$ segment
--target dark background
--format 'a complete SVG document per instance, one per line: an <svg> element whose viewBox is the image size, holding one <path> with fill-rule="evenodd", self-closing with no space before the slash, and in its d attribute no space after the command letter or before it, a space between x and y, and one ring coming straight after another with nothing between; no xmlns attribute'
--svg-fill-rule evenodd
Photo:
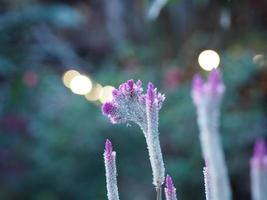
<svg viewBox="0 0 267 200"><path fill-rule="evenodd" d="M155 199L150 167L144 139L141 131L137 126L112 125L107 118L102 116L99 102L89 102L83 96L75 95L62 84L62 75L69 69L75 69L90 76L95 81L105 85L117 86L128 79L141 79L145 84L151 80L167 97L160 114L160 137L167 173L173 176L179 199L189 200L204 199L204 188L202 172L203 163L199 142L195 110L191 100L191 79L195 71L208 76L199 66L197 59L200 52L205 49L215 49L219 54L221 59L220 68L223 74L226 90L223 103L220 129L230 175L234 198L240 200L250 199L249 163L255 138L267 136L267 59L267 2L263 0L171 0L166 4L157 18L150 21L147 16L148 9L153 1L137 0L49 0L0 0L0 200L98 200L107 199L106 195L103 159L103 146L106 138L110 138L117 153L118 181L121 199L134 200Z"/></svg>

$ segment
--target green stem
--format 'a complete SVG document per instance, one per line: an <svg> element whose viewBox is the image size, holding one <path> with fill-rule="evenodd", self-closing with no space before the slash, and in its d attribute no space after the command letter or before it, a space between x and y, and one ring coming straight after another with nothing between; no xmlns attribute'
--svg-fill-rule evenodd
<svg viewBox="0 0 267 200"><path fill-rule="evenodd" d="M157 195L157 199L155 200L161 200L162 199L161 194L162 193L161 189L162 191L161 187L161 186L157 188L156 191Z"/></svg>

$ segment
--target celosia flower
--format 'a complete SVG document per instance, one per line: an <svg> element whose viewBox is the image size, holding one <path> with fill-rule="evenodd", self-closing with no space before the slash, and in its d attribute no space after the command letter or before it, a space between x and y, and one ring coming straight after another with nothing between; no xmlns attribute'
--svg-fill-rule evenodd
<svg viewBox="0 0 267 200"><path fill-rule="evenodd" d="M251 160L251 185L252 199L255 200L265 200L267 196L267 149L265 141L261 138L256 141L254 149L254 154Z"/></svg>
<svg viewBox="0 0 267 200"><path fill-rule="evenodd" d="M158 123L158 117L159 111L166 97L162 94L157 92L157 90L151 82L148 85L146 94L143 93L142 82L139 80L135 82L132 80L128 80L128 81L120 85L118 89L114 89L112 93L113 97L112 101L107 103L103 104L102 109L103 114L109 117L112 123L118 123L133 122L140 126L145 136L148 148L151 165L152 169L153 177L153 183L158 189L164 181L164 176L165 172L159 140Z"/></svg>
<svg viewBox="0 0 267 200"><path fill-rule="evenodd" d="M251 161L253 163L250 163L256 166L254 167L260 167L258 168L266 167L267 170L267 149L265 141L261 138L258 138L255 144L254 149L254 153L253 157Z"/></svg>
<svg viewBox="0 0 267 200"><path fill-rule="evenodd" d="M169 175L167 175L165 181L165 194L166 200L177 200L176 192L176 188L174 186L172 179Z"/></svg>
<svg viewBox="0 0 267 200"><path fill-rule="evenodd" d="M208 171L211 185L211 195L213 200L231 200L231 191L229 179L223 151L220 140L218 126L219 128L219 123L220 105L223 95L225 88L221 78L220 72L215 69L209 75L208 79L205 83L201 77L202 76L196 75L194 76L192 86L192 98L197 110L197 120L200 132L200 137L201 145L203 156L209 165Z"/></svg>
<svg viewBox="0 0 267 200"><path fill-rule="evenodd" d="M143 94L142 82L139 79L136 83L132 80L128 80L128 81L120 85L118 89L113 89L112 94L113 98L111 102L108 102L102 105L102 113L110 118L111 122L114 123L133 122L139 125L142 129L146 130L147 119L146 118L146 94ZM153 90L155 97L153 97L156 103L159 110L165 98L165 96L161 94L156 92L156 89Z"/></svg>
<svg viewBox="0 0 267 200"><path fill-rule="evenodd" d="M108 200L119 200L119 196L117 184L117 179L116 160L116 152L112 150L112 143L107 139L105 143L104 160L105 164L106 178L106 183Z"/></svg>
<svg viewBox="0 0 267 200"><path fill-rule="evenodd" d="M216 70L216 69L212 71L211 72L208 78L208 81L205 83L201 76L198 74L197 74L193 77L192 92L192 97L195 104L197 105L204 101L209 104L211 102L220 102L221 99L225 89L223 82L221 80L221 76L219 70Z"/></svg>

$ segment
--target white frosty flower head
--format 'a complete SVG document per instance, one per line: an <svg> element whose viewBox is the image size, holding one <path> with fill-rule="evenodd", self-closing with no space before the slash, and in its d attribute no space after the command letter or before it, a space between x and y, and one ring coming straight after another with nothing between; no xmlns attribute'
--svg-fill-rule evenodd
<svg viewBox="0 0 267 200"><path fill-rule="evenodd" d="M103 104L102 109L102 113L110 118L112 123L116 123L133 122L137 124L144 130L146 130L147 119L146 118L146 102L149 101L153 104L156 104L159 110L164 100L165 100L165 96L161 93L157 93L157 89L154 87L152 83L148 84L147 94L143 94L142 82L139 80L135 82L132 80L128 80L128 81L120 85L118 89L114 89L112 93L113 97L112 101L107 103Z"/></svg>

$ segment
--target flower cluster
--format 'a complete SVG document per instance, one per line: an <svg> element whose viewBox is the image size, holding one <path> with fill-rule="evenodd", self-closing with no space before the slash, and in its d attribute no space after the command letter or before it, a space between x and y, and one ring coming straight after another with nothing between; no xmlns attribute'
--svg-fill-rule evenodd
<svg viewBox="0 0 267 200"><path fill-rule="evenodd" d="M153 183L157 189L161 189L160 188L164 181L165 171L162 155L159 139L158 123L158 119L159 111L166 97L162 94L157 92L157 90L152 83L148 83L147 89L146 93L143 93L142 82L139 80L135 82L132 80L128 80L128 81L120 85L118 89L114 89L112 93L113 97L112 101L107 103L103 104L102 109L103 114L109 117L112 123L116 123L133 122L140 126L144 134L146 140L152 171L153 179Z"/></svg>
<svg viewBox="0 0 267 200"><path fill-rule="evenodd" d="M252 159L250 163L256 167L261 168L266 168L267 170L267 147L265 142L262 138L258 138L255 144L254 150L254 154Z"/></svg>
<svg viewBox="0 0 267 200"><path fill-rule="evenodd" d="M224 84L223 84L219 70L213 70L210 74L206 83L204 81L200 75L196 74L193 78L192 90L192 94L193 102L197 105L204 103L208 104L217 102L220 103L222 97L225 90Z"/></svg>
<svg viewBox="0 0 267 200"><path fill-rule="evenodd" d="M112 93L113 98L111 102L108 102L102 105L102 113L110 118L111 122L114 123L133 122L139 125L142 130L146 132L147 125L146 112L146 104L155 105L159 110L165 98L165 96L160 93L157 93L157 89L150 82L148 85L147 93L143 94L142 82L139 80L135 82L132 80L128 80L128 81L120 85L118 89L114 89Z"/></svg>

